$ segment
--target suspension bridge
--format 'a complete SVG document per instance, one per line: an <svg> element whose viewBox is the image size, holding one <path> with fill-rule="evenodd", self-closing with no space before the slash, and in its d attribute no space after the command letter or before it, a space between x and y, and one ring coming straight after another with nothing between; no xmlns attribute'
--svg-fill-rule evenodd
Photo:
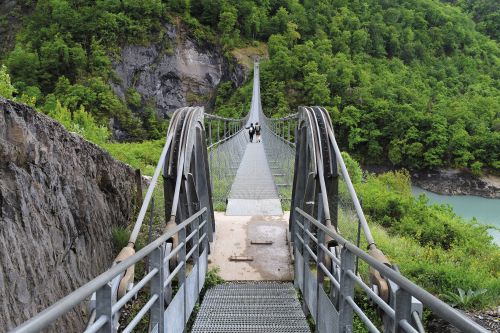
<svg viewBox="0 0 500 333"><path fill-rule="evenodd" d="M120 253L110 269L14 329L16 333L49 331L72 310L86 308L86 332L133 332L146 321L149 332L185 332L197 303L201 302L190 332L311 332L306 317L313 321L317 332L355 332L354 318L370 332L424 332L422 317L424 307L463 332L488 332L484 328L404 277L377 247L341 155L327 111L320 107L300 107L298 113L277 119L267 118L262 111L260 96L259 62L255 62L251 111L245 119L226 118L206 113L199 107L181 108L173 114L163 149L127 246ZM249 260L257 272L266 268L289 272L283 275L261 275L253 281L230 282L212 288L200 299L209 265L218 265L223 270L237 271L234 280L253 280ZM136 252L135 247L142 226L158 218L165 227L161 235ZM120 322L126 304L134 300L138 294L146 295L138 311L124 324ZM250 142L247 129L250 123L262 125L262 142ZM359 294L369 298L377 311L376 319L357 302ZM253 257L232 252L231 245L254 244ZM138 277L134 270L141 263L146 273ZM260 226L256 239L244 239ZM225 216L214 213L214 209L225 209ZM268 240L278 233L278 238Z"/></svg>

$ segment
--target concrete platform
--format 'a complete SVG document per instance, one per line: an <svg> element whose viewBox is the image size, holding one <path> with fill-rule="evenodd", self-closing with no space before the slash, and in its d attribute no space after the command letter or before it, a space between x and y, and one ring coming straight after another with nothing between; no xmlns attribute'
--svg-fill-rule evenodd
<svg viewBox="0 0 500 333"><path fill-rule="evenodd" d="M231 216L248 216L249 212L254 212L261 216L282 216L283 212L281 208L281 203L280 199L233 199L229 198L226 210L226 215Z"/></svg>
<svg viewBox="0 0 500 333"><path fill-rule="evenodd" d="M210 267L219 267L221 276L227 281L288 281L293 280L293 270L287 241L288 221L288 213L281 216L227 216L223 213L215 213L217 238L210 259ZM253 261L230 261L231 256L253 257ZM261 245L251 244L252 241L273 241L272 245Z"/></svg>

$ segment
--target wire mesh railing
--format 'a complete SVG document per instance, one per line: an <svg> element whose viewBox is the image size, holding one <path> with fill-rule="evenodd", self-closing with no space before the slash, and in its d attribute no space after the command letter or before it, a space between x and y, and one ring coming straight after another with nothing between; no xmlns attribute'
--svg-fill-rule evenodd
<svg viewBox="0 0 500 333"><path fill-rule="evenodd" d="M260 120L261 120L263 131L262 135L264 143L264 147L269 165L279 194L283 210L289 211L291 202L295 157L295 145L294 141L295 135L295 131L297 124L297 114L293 114L289 116L281 118L268 118L261 112Z"/></svg>
<svg viewBox="0 0 500 333"><path fill-rule="evenodd" d="M215 115L205 114L205 126L207 134L208 159L212 188L212 198L215 211L225 211L228 196L249 139L244 127L247 118L238 119L221 117Z"/></svg>

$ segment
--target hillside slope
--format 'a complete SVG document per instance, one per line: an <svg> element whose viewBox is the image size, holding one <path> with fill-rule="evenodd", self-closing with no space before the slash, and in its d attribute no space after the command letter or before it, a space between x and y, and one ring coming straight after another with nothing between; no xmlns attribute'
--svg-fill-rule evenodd
<svg viewBox="0 0 500 333"><path fill-rule="evenodd" d="M36 100L35 104L49 115L59 102L72 113L83 108L93 116L98 124L105 126L113 119L112 126L123 134L114 137L133 139L159 138L165 127L160 115L182 104L215 106L216 113L242 117L251 92L249 84L235 91L242 80L234 80L234 65L222 54L230 54L233 49L247 46L257 39L268 43L270 60L262 65L262 94L264 111L273 116L294 112L300 104L318 104L327 107L333 119L341 146L366 164L382 164L413 169L466 168L477 174L485 170L500 173L500 52L497 42L480 32L495 30L494 20L487 14L492 1L444 3L433 0L406 0L386 1L364 0L279 0L259 1L255 0L143 1L105 1L40 0L17 39L15 49L4 58L18 95L25 100ZM171 70L190 65L181 63L193 50L212 68L199 75L182 80L182 71ZM172 27L185 31L186 43L198 45L185 52L175 44L182 34L172 35Z"/></svg>

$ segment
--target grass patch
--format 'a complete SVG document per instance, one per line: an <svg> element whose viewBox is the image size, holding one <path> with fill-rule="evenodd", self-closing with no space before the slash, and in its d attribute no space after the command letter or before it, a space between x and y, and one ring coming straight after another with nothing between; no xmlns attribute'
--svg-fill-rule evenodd
<svg viewBox="0 0 500 333"><path fill-rule="evenodd" d="M130 235L130 231L129 231L125 228L119 227L112 229L112 240L113 248L116 255L119 251L126 246L127 246Z"/></svg>
<svg viewBox="0 0 500 333"><path fill-rule="evenodd" d="M100 145L106 150L116 159L121 161L129 165L135 169L140 169L142 174L145 175L152 176L153 174L165 143L164 138L159 140L145 141L138 143L107 143Z"/></svg>
<svg viewBox="0 0 500 333"><path fill-rule="evenodd" d="M248 68L253 68L253 63L254 61L252 57L257 56L264 58L269 58L267 44L263 42L254 42L252 45L241 48L232 49L231 53L237 60L241 64Z"/></svg>

